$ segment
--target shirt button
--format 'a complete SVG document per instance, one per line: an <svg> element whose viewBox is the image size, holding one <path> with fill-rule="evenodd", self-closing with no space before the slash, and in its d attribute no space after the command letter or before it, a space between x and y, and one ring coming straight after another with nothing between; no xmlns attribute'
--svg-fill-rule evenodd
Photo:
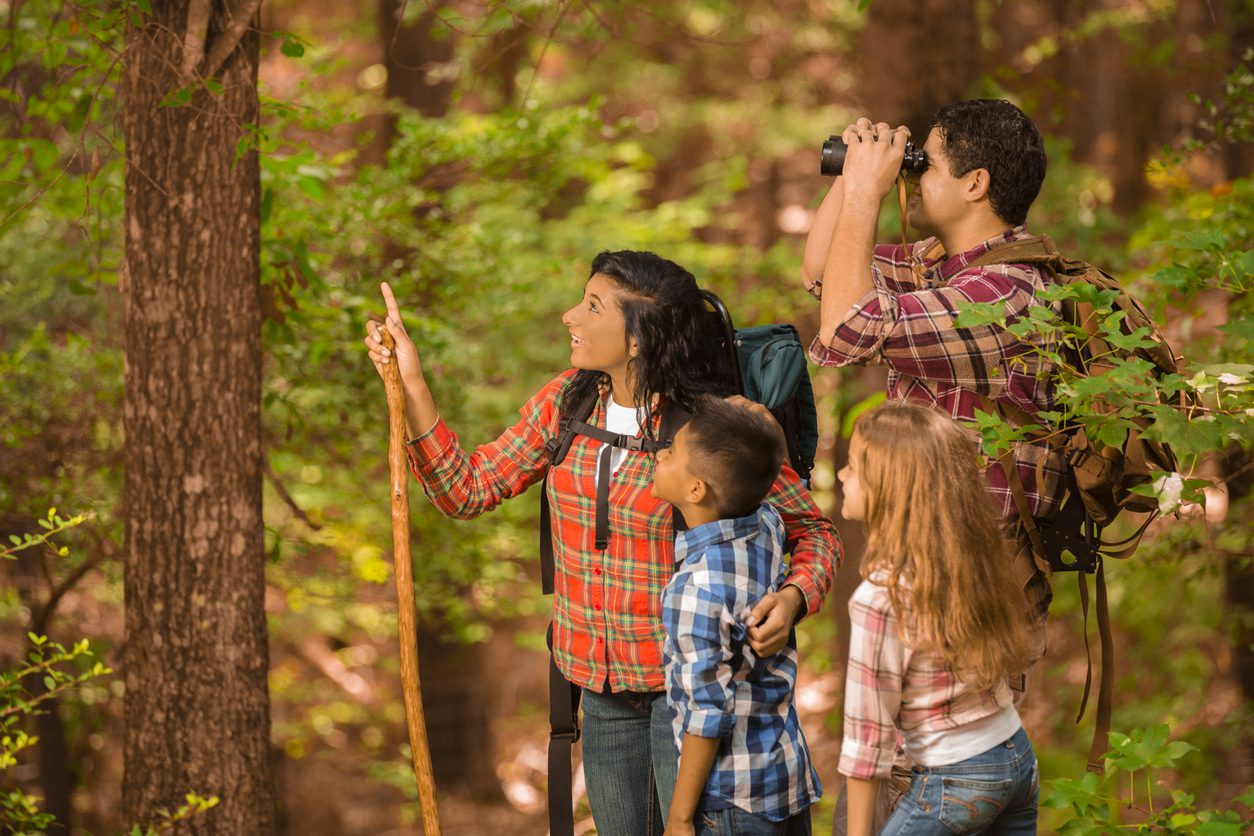
<svg viewBox="0 0 1254 836"><path fill-rule="evenodd" d="M598 605L595 605L595 610L599 612L603 609L602 608L600 604L596 604Z"/></svg>
<svg viewBox="0 0 1254 836"><path fill-rule="evenodd" d="M600 568L594 568L594 574L598 576L602 574Z"/></svg>

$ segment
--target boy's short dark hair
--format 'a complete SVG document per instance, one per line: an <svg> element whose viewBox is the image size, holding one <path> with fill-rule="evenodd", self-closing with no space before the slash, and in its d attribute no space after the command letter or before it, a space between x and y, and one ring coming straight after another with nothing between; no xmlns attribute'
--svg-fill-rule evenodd
<svg viewBox="0 0 1254 836"><path fill-rule="evenodd" d="M720 518L735 518L752 514L770 491L786 455L786 443L781 429L771 415L709 395L696 399L686 428L690 471L711 486Z"/></svg>
<svg viewBox="0 0 1254 836"><path fill-rule="evenodd" d="M1016 106L1006 100L972 99L941 107L932 118L931 126L940 129L952 176L959 177L977 168L987 169L990 176L989 198L992 209L1002 220L1015 227L1025 222L1029 208L1039 193L1048 161L1041 136L1035 124Z"/></svg>

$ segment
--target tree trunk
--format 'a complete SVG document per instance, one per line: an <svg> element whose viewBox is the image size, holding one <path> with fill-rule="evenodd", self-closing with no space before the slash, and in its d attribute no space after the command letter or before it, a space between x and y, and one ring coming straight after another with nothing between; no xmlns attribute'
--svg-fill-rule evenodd
<svg viewBox="0 0 1254 836"><path fill-rule="evenodd" d="M981 49L976 4L963 0L876 0L870 7L860 43L862 107L873 122L884 121L892 125L903 124L911 128L916 145L926 140L928 124L938 107L963 98L981 73Z"/></svg>
<svg viewBox="0 0 1254 836"><path fill-rule="evenodd" d="M237 145L258 122L259 34L253 20L217 75L224 89L216 95L199 86L188 104L161 108L159 102L183 84L179 72L190 5L211 2L205 49L210 53L232 20L224 0L153 0L153 14L128 30L124 125L126 143L125 400L125 720L124 810L128 823L156 824L161 809L175 810L188 792L219 796L220 805L178 827L186 833L265 834L275 829L275 801L269 755L268 646L263 604L264 580L260 404L259 163L255 150L236 156Z"/></svg>

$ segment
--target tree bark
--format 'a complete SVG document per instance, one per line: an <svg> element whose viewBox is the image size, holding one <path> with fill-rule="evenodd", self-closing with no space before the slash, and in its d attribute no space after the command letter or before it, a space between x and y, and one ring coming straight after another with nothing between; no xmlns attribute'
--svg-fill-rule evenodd
<svg viewBox="0 0 1254 836"><path fill-rule="evenodd" d="M962 0L877 0L870 7L860 43L862 105L869 119L910 126L916 144L921 145L926 138L928 124L938 107L963 98L981 73L981 49L976 4Z"/></svg>
<svg viewBox="0 0 1254 836"><path fill-rule="evenodd" d="M125 402L125 684L124 811L129 823L156 824L162 808L175 810L188 792L219 796L220 805L180 825L180 833L272 834L276 815L269 754L268 648L265 616L260 404L259 163L255 150L236 156L237 145L258 122L259 32L251 24L218 73L224 91L215 95L200 86L186 106L160 107L167 94L181 86L181 51L190 4L209 0L153 1L153 14L128 30L124 125L126 143ZM206 47L226 30L232 18L225 0L213 0Z"/></svg>

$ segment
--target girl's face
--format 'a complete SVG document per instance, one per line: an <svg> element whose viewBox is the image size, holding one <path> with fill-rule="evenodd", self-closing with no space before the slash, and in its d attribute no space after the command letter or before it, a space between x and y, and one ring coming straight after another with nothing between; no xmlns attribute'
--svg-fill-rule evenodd
<svg viewBox="0 0 1254 836"><path fill-rule="evenodd" d="M856 462L861 453L862 443L858 436L854 435L850 444L848 462L837 474L842 486L842 498L841 516L848 520L864 520L866 516L866 501L865 496L856 467Z"/></svg>
<svg viewBox="0 0 1254 836"><path fill-rule="evenodd" d="M605 372L615 379L626 379L627 368L636 351L635 339L628 341L626 337L625 321L620 302L623 293L611 278L599 273L593 275L585 286L582 301L563 315L562 321L569 329L571 336L571 365L580 369Z"/></svg>

